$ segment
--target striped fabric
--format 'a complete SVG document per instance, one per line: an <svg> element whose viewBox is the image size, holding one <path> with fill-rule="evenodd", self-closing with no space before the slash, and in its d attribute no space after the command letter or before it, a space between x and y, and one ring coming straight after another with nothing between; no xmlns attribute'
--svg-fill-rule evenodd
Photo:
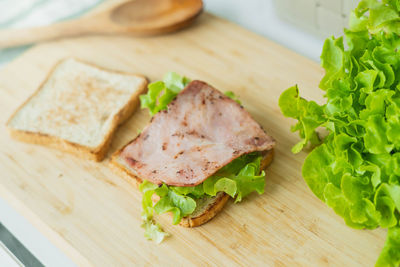
<svg viewBox="0 0 400 267"><path fill-rule="evenodd" d="M46 25L59 21L78 17L94 7L104 0L16 0L0 0L0 29L7 28L16 28ZM14 58L27 49L27 46L0 50L0 67Z"/></svg>

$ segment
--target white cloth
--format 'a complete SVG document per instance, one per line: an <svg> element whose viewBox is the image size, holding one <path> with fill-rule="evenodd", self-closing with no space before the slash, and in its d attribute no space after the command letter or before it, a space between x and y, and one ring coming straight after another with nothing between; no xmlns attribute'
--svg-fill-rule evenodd
<svg viewBox="0 0 400 267"><path fill-rule="evenodd" d="M70 19L82 15L104 0L0 0L0 28L15 28L39 26L50 24L62 20ZM0 50L0 66L11 60L28 48L26 47L9 48L9 49Z"/></svg>

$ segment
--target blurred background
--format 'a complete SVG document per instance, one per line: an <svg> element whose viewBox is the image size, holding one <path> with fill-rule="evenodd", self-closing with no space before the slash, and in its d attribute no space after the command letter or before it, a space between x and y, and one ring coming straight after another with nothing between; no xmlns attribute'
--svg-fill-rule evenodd
<svg viewBox="0 0 400 267"><path fill-rule="evenodd" d="M239 24L246 28L264 36L314 60L318 62L323 39L331 35L339 35L347 24L349 12L357 5L358 0L235 0L205 0L205 10ZM46 25L59 21L75 18L83 15L105 0L0 0L0 28L16 28ZM15 49L0 50L0 65L4 64L22 52L26 48L13 48Z"/></svg>
<svg viewBox="0 0 400 267"><path fill-rule="evenodd" d="M341 35L343 28L348 24L348 14L357 4L358 0L226 0L204 0L206 11L227 19L268 38L315 61L318 61L324 38L333 35ZM83 15L102 3L105 0L0 0L0 28L19 28L45 25L60 21L75 18ZM72 262L20 215L18 214L0 198L0 223L4 224L45 266L73 266ZM0 68L25 51L29 46L0 50ZM2 249L0 241L0 266L15 266L7 255L6 249Z"/></svg>

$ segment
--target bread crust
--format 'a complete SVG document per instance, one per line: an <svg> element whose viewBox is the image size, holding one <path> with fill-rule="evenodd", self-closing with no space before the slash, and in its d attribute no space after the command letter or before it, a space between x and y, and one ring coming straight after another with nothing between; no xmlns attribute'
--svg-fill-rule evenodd
<svg viewBox="0 0 400 267"><path fill-rule="evenodd" d="M27 131L15 129L9 126L10 123L17 113L42 90L43 86L49 79L57 67L63 62L70 58L65 58L57 62L49 72L36 91L24 102L19 106L6 123L8 131L11 137L19 141L36 144L43 145L63 151L67 152L84 159L88 159L96 161L102 161L106 155L116 129L120 125L129 118L139 105L139 95L145 92L147 88L148 80L145 76L138 74L134 74L113 70L106 69L84 61L79 59L73 58L74 60L108 72L141 77L145 80L144 81L140 88L133 93L129 100L112 119L111 126L104 139L97 147L89 147L66 140L58 137L36 132Z"/></svg>
<svg viewBox="0 0 400 267"><path fill-rule="evenodd" d="M199 226L209 221L219 213L222 209L230 197L230 196L225 193L221 193L216 196L212 204L208 205L201 214L194 216L196 217L187 216L183 218L180 223L181 226L190 228ZM124 147L123 147L112 155L109 165L111 169L137 188L138 188L142 181L139 177L135 176L131 171L124 166L118 162L118 158ZM260 167L263 170L270 165L273 159L274 155L274 149L264 152Z"/></svg>
<svg viewBox="0 0 400 267"><path fill-rule="evenodd" d="M207 206L205 210L199 215L194 217L190 216L187 216L181 219L180 225L184 227L190 228L199 226L207 222L217 215L222 209L225 205L229 199L230 197L229 195L225 193L221 193L216 196L213 200L212 204Z"/></svg>

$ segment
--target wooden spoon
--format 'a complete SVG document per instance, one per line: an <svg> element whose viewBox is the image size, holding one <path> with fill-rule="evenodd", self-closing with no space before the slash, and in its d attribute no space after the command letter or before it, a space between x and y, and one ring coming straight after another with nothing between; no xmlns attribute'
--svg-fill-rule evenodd
<svg viewBox="0 0 400 267"><path fill-rule="evenodd" d="M166 33L180 29L188 25L202 12L203 4L201 0L134 0L115 5L100 13L75 20L58 23L48 26L23 29L9 29L0 31L0 48L16 46L50 40L65 37L77 36L87 34L116 34L127 33L138 36L158 34Z"/></svg>

